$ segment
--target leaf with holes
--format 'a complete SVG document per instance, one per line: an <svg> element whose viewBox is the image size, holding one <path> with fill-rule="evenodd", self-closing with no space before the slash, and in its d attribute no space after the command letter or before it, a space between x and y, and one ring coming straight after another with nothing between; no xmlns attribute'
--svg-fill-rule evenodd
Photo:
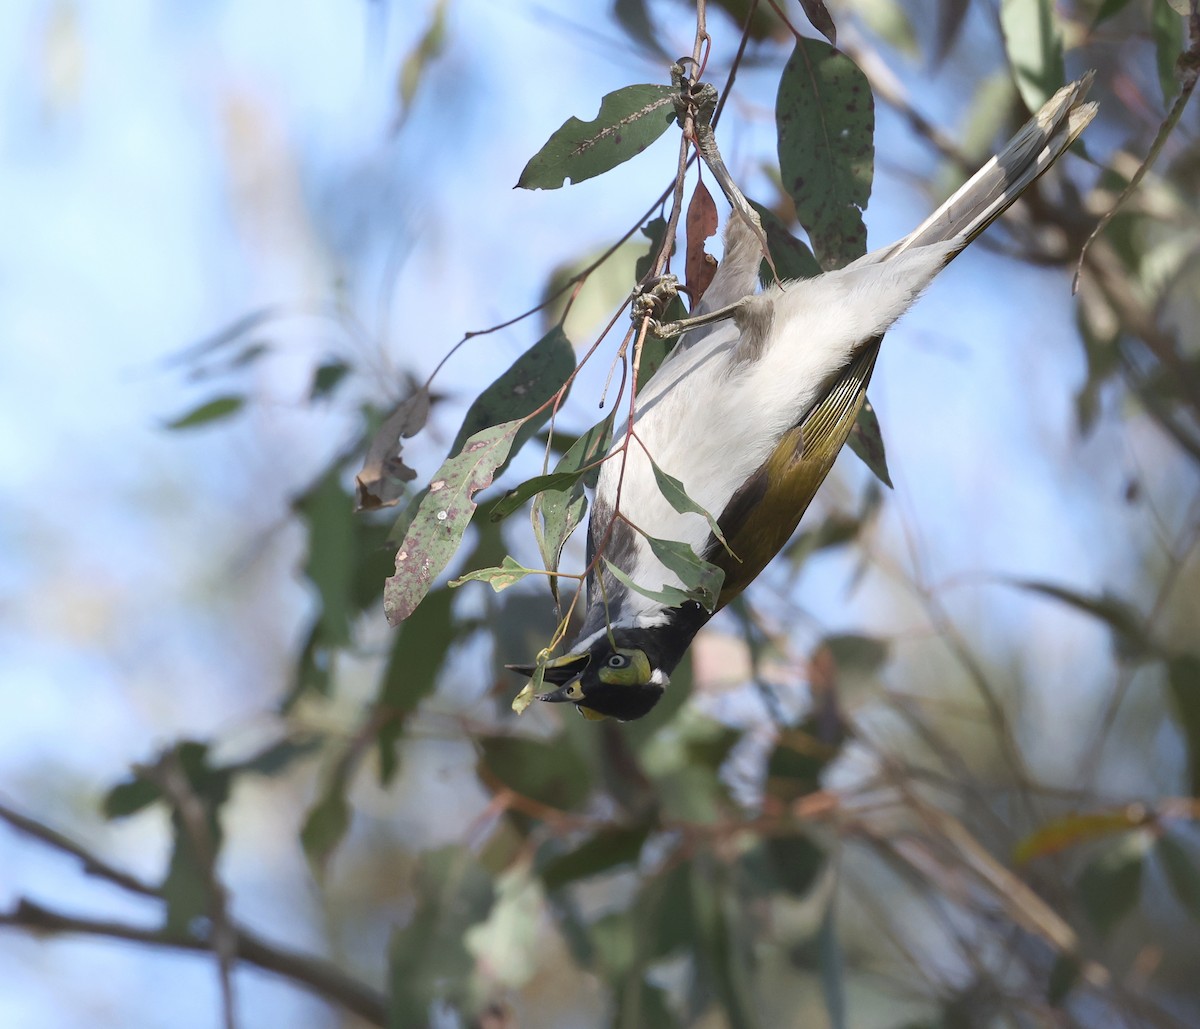
<svg viewBox="0 0 1200 1029"><path fill-rule="evenodd" d="M873 173L874 104L868 80L850 58L823 41L799 38L780 79L776 108L780 168L784 187L795 203L798 220L807 232L820 265L825 270L841 267L866 252L866 229L861 216L870 196Z"/></svg>
<svg viewBox="0 0 1200 1029"><path fill-rule="evenodd" d="M597 117L588 123L571 116L528 163L520 176L518 187L530 189L559 189L566 180L576 183L606 172L639 154L662 135L676 119L673 101L675 90L670 86L644 84L624 87L604 96Z"/></svg>
<svg viewBox="0 0 1200 1029"><path fill-rule="evenodd" d="M466 441L461 451L442 465L428 489L398 549L395 574L386 580L384 591L384 610L389 623L396 625L412 614L457 550L476 508L474 495L491 484L498 468L506 461L518 433L527 422L523 417L476 432Z"/></svg>
<svg viewBox="0 0 1200 1029"><path fill-rule="evenodd" d="M716 233L718 225L718 213L711 195L702 181L698 180L686 213L686 233L687 245L685 265L685 282L694 306L709 286L716 270L716 261L705 249L706 241Z"/></svg>

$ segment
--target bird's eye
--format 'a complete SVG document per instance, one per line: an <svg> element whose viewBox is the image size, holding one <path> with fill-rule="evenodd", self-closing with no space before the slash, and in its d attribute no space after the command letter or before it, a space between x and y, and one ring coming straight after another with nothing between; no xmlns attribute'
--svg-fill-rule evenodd
<svg viewBox="0 0 1200 1029"><path fill-rule="evenodd" d="M615 669L626 668L630 663L630 659L627 655L621 654L613 654L606 660L607 667Z"/></svg>

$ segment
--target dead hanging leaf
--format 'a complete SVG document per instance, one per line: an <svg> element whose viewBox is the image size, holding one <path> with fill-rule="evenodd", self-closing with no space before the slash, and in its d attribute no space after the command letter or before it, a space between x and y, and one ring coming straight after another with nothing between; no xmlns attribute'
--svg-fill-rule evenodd
<svg viewBox="0 0 1200 1029"><path fill-rule="evenodd" d="M712 197L702 181L698 181L687 210L686 221L687 247L685 265L685 282L694 307L708 287L716 271L716 261L705 249L706 241L717 233L718 214Z"/></svg>
<svg viewBox="0 0 1200 1029"><path fill-rule="evenodd" d="M404 483L416 478L416 471L405 464L401 457L402 446L401 439L412 437L424 427L429 415L431 400L427 387L422 386L395 407L374 435L368 448L362 470L356 477L356 511L369 510L395 505L403 492Z"/></svg>

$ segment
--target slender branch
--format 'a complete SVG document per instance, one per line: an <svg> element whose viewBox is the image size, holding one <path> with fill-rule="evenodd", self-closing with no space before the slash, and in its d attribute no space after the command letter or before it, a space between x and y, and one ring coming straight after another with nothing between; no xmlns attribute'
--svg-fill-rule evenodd
<svg viewBox="0 0 1200 1029"><path fill-rule="evenodd" d="M40 841L61 852L78 859L81 863L85 874L106 880L130 892L144 896L159 898L161 894L158 888L110 864L59 832L17 811L0 801L0 821L6 822L19 832Z"/></svg>
<svg viewBox="0 0 1200 1029"><path fill-rule="evenodd" d="M386 1024L386 1001L382 994L339 970L330 962L277 947L230 921L238 960L277 974L376 1025ZM212 939L180 931L154 930L103 920L82 918L54 912L28 900L20 900L12 911L0 913L0 925L33 931L87 934L197 952L213 950ZM142 896L162 900L161 890L108 863L63 834L1 802L0 819L20 833L81 861L85 872Z"/></svg>
<svg viewBox="0 0 1200 1029"><path fill-rule="evenodd" d="M341 1007L373 1025L384 1026L387 1020L387 1003L383 995L343 973L326 961L286 951L243 929L236 932L237 954L239 960L303 986L327 1002ZM0 913L0 926L8 926L39 934L73 934L93 936L157 947L203 953L213 951L215 944L211 938L162 929L148 929L119 922L66 915L26 899L19 899L12 910Z"/></svg>

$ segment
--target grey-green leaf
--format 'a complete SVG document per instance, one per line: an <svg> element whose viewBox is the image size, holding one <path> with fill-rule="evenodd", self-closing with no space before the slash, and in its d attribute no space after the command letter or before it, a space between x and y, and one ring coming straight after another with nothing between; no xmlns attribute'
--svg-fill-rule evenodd
<svg viewBox="0 0 1200 1029"><path fill-rule="evenodd" d="M1021 98L1030 111L1037 111L1065 82L1062 32L1055 13L1053 0L1002 0L1000 12L1001 27L1007 55Z"/></svg>
<svg viewBox="0 0 1200 1029"><path fill-rule="evenodd" d="M676 118L672 99L674 92L671 86L644 84L624 87L606 95L602 100L597 118L587 123L571 116L550 138L523 170L517 185L528 189L559 189L566 180L576 183L608 171L642 152L669 128Z"/></svg>
<svg viewBox="0 0 1200 1029"><path fill-rule="evenodd" d="M779 159L783 185L795 203L798 220L807 232L821 267L827 270L842 266L866 252L866 230L861 216L870 196L873 173L874 105L868 80L852 60L825 42L799 38L780 80L776 109Z"/></svg>
<svg viewBox="0 0 1200 1029"><path fill-rule="evenodd" d="M1140 832L1132 832L1120 841L1106 848L1084 868L1077 885L1079 896L1085 910L1101 935L1106 935L1138 903L1146 848L1145 835Z"/></svg>
<svg viewBox="0 0 1200 1029"><path fill-rule="evenodd" d="M466 441L461 451L446 461L437 472L398 549L395 574L386 580L384 591L384 609L389 622L394 625L406 619L426 595L436 578L445 568L456 551L476 508L475 493L491 484L498 468L505 462L516 438L527 419L519 418L477 432Z"/></svg>
<svg viewBox="0 0 1200 1029"><path fill-rule="evenodd" d="M1200 869L1195 858L1189 854L1182 843L1173 835L1165 833L1156 840L1155 853L1163 869L1172 892L1193 919L1200 921Z"/></svg>
<svg viewBox="0 0 1200 1029"><path fill-rule="evenodd" d="M732 556L736 557L730 549L723 533L713 515L689 496L680 480L672 476L659 467L648 453L646 458L650 461L659 491L676 512L683 514L694 513L705 518L713 535Z"/></svg>

